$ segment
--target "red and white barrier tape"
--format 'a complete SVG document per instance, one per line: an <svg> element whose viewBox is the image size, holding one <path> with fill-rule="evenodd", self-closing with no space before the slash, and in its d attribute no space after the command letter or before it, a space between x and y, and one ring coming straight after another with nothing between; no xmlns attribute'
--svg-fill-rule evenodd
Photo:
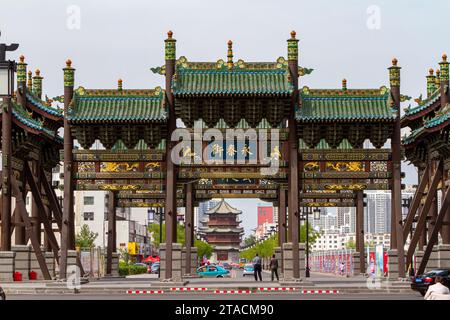
<svg viewBox="0 0 450 320"><path fill-rule="evenodd" d="M127 290L127 294L162 294L165 292L162 290Z"/></svg>
<svg viewBox="0 0 450 320"><path fill-rule="evenodd" d="M257 289L260 291L295 291L296 289L297 288L289 287L262 287Z"/></svg>
<svg viewBox="0 0 450 320"><path fill-rule="evenodd" d="M301 294L337 294L340 292L337 290L302 290Z"/></svg>
<svg viewBox="0 0 450 320"><path fill-rule="evenodd" d="M174 287L169 289L172 291L206 291L207 289L208 288L200 287Z"/></svg>
<svg viewBox="0 0 450 320"><path fill-rule="evenodd" d="M214 290L214 293L217 294L251 294L251 290Z"/></svg>

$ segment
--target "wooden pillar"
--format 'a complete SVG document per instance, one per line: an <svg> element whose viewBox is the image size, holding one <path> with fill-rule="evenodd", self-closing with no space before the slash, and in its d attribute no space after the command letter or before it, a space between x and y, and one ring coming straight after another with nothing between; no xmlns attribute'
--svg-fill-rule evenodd
<svg viewBox="0 0 450 320"><path fill-rule="evenodd" d="M67 116L68 116L69 106L73 98L74 84L74 75L75 69L71 67L71 61L67 60L64 70L64 151L64 188L63 211L62 221L61 240L60 267L60 279L65 279L67 274L67 251L75 247L72 239L74 230L72 227L74 212L74 201L73 203L74 195L72 169L72 160L73 140Z"/></svg>
<svg viewBox="0 0 450 320"><path fill-rule="evenodd" d="M114 192L109 192L108 205L108 231L107 254L107 258L106 275L112 275L112 255L116 250L115 244L116 232L116 211L115 196Z"/></svg>
<svg viewBox="0 0 450 320"><path fill-rule="evenodd" d="M438 212L438 205L437 200L438 190L431 195L433 198L430 209L428 212L427 223L426 222L427 228L427 234L429 240L435 224ZM436 163L430 159L429 164L429 168L430 172L429 177L429 184L431 184L431 180L435 171L436 171Z"/></svg>
<svg viewBox="0 0 450 320"><path fill-rule="evenodd" d="M21 215L18 210L17 197L18 197L16 194L16 202L14 214L14 228L15 242L14 240L15 245L26 245L28 237L27 237L24 225L24 222ZM22 200L25 204L26 198L26 178L24 174L22 174L22 190L21 188L22 196Z"/></svg>
<svg viewBox="0 0 450 320"><path fill-rule="evenodd" d="M359 253L360 259L359 257L360 262L359 269L362 274L366 273L365 266L365 254L364 231L364 208L363 195L363 191L357 191L356 194L356 248Z"/></svg>
<svg viewBox="0 0 450 320"><path fill-rule="evenodd" d="M442 243L445 244L450 244L450 208L448 208L445 213L443 219L443 221L441 229L441 233ZM448 172L448 168L446 169L443 165L442 169L441 190L442 200L447 191L450 187L446 187L445 184L449 177L447 173Z"/></svg>
<svg viewBox="0 0 450 320"><path fill-rule="evenodd" d="M194 244L194 235L193 231L194 217L193 189L192 183L188 183L186 186L186 199L185 222L185 242L186 250L185 273L190 275L191 271L191 249Z"/></svg>
<svg viewBox="0 0 450 320"><path fill-rule="evenodd" d="M31 208L31 215L33 223L33 232L36 234L38 242L42 244L41 233L41 220L39 219L38 206L34 195L31 196L32 201ZM32 170L32 173L37 179L38 186L40 186L40 175L37 175L37 169L41 166L40 159L37 161L32 161L30 166Z"/></svg>
<svg viewBox="0 0 450 320"><path fill-rule="evenodd" d="M424 227L422 231L419 240L419 250L423 250L424 246L426 246L427 242L426 226ZM418 184L419 186L423 178L425 173L425 170L427 170L427 175L431 172L425 168L418 168ZM421 213L423 209L422 196L420 198L420 202L419 207L417 211L417 213Z"/></svg>
<svg viewBox="0 0 450 320"><path fill-rule="evenodd" d="M284 186L280 186L279 193L279 197L278 218L278 234L279 232L278 245L281 247L283 243L286 243L286 194L286 190Z"/></svg>
<svg viewBox="0 0 450 320"><path fill-rule="evenodd" d="M392 157L393 166L392 171L391 217L394 222L392 223L391 234L391 249L396 249L398 256L398 262L399 278L405 278L405 265L403 239L402 214L401 191L401 144L400 105L400 67L397 66L397 59L394 58L392 62L393 64L389 69L391 92L396 113L396 118L391 139Z"/></svg>
<svg viewBox="0 0 450 320"><path fill-rule="evenodd" d="M16 97L17 99L17 103L21 105L24 110L27 110L26 85L26 79L25 77L26 73L27 65L24 61L24 57L21 56L17 65L18 70L17 83L18 88ZM29 236L26 232L23 219L17 208L18 206L17 199L16 195L16 201L14 218L15 244L18 245L23 245L27 244ZM21 190L23 198L24 203L26 203L26 198L27 194L26 187L26 178L22 173L22 186ZM31 81L31 71L28 72L29 81ZM28 90L31 90L31 86L29 86Z"/></svg>
<svg viewBox="0 0 450 320"><path fill-rule="evenodd" d="M289 194L288 198L289 206L289 221L288 226L291 237L288 241L292 242L293 260L293 278L300 278L299 249L299 196L299 183L298 160L298 149L297 126L295 116L295 111L296 107L299 102L298 81L299 76L298 69L298 39L295 38L296 34L295 31L291 31L291 39L288 39L288 64L292 83L294 88L292 96L290 113L288 122L289 130L289 188L288 190Z"/></svg>
<svg viewBox="0 0 450 320"><path fill-rule="evenodd" d="M171 136L176 127L176 121L174 101L174 97L171 88L172 78L175 72L176 48L176 40L172 38L172 32L168 31L168 37L165 41L165 65L166 69L165 76L165 86L167 102L168 120L168 131L166 147L166 183L165 206L165 230L166 254L165 275L166 279L172 278L172 246L173 242L176 242L176 222L177 215L176 200L177 182L176 169L171 157L171 153L175 143L171 141Z"/></svg>
<svg viewBox="0 0 450 320"><path fill-rule="evenodd" d="M12 111L11 98L6 96L3 100L2 113L2 191L2 210L1 243L1 251L11 251L11 178L12 170L11 165L12 147Z"/></svg>

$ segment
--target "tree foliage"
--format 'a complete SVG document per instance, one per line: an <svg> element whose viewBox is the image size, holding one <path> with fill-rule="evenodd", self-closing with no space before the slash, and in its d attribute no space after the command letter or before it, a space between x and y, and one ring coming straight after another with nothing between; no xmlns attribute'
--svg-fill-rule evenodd
<svg viewBox="0 0 450 320"><path fill-rule="evenodd" d="M256 253L262 258L270 258L275 252L275 248L279 246L278 243L278 233L265 240L257 243L252 247L241 252L239 257L251 260L255 257ZM311 224L308 224L308 229L309 233L308 238L309 246L310 250L312 246L316 241L316 239L322 234L312 228ZM300 243L306 243L306 224L300 227Z"/></svg>
<svg viewBox="0 0 450 320"><path fill-rule="evenodd" d="M81 228L79 233L76 234L75 239L75 243L77 247L84 248L92 248L97 237L98 237L98 233L96 233L90 230L89 226L87 224L83 224Z"/></svg>
<svg viewBox="0 0 450 320"><path fill-rule="evenodd" d="M195 239L194 242L194 246L197 247L199 259L205 255L208 258L210 258L212 254L213 250L212 246L206 242ZM160 225L155 223L156 224L151 224L148 228L149 232L151 233L153 238L153 242L152 242L155 247L159 247L160 243ZM185 228L181 225L177 225L177 243L181 243L183 247L185 243ZM162 229L162 241L165 242L165 225L163 222Z"/></svg>

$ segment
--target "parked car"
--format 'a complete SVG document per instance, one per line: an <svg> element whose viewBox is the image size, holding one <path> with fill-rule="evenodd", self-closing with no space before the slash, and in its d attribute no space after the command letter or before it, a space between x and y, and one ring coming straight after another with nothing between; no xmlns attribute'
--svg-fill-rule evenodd
<svg viewBox="0 0 450 320"><path fill-rule="evenodd" d="M154 274L158 274L159 272L160 266L160 262L154 262L151 267L151 271L150 273Z"/></svg>
<svg viewBox="0 0 450 320"><path fill-rule="evenodd" d="M221 266L217 266L207 265L208 266L203 266L198 268L197 270L197 274L198 274L205 277L214 277L218 278L229 277L230 275L230 271L225 269Z"/></svg>
<svg viewBox="0 0 450 320"><path fill-rule="evenodd" d="M146 267L147 269L147 273L151 273L151 266L147 265L149 264L141 263L135 263L134 266L139 266Z"/></svg>
<svg viewBox="0 0 450 320"><path fill-rule="evenodd" d="M227 270L231 270L232 268L231 264L230 264L226 262L225 261L222 265L223 268Z"/></svg>
<svg viewBox="0 0 450 320"><path fill-rule="evenodd" d="M253 276L254 274L254 269L253 264L245 264L243 268L243 276L249 275Z"/></svg>
<svg viewBox="0 0 450 320"><path fill-rule="evenodd" d="M444 283L443 283L446 287L450 288L450 269L434 269L422 275L417 276L412 278L411 285L411 289L419 292L423 297L427 291L429 286L435 284L435 280L436 276L440 276L444 278Z"/></svg>
<svg viewBox="0 0 450 320"><path fill-rule="evenodd" d="M3 290L1 286L0 289L0 300L6 300L6 296L4 291Z"/></svg>

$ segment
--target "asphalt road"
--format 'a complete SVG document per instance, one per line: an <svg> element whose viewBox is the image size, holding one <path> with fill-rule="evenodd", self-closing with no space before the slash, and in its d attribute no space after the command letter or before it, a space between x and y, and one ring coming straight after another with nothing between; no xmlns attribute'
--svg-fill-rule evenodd
<svg viewBox="0 0 450 320"><path fill-rule="evenodd" d="M225 300L229 301L238 300L424 300L419 294L412 293L410 294L345 294L325 295L313 294L309 295L297 294L269 293L259 294L207 294L185 293L163 293L165 294L131 295L124 294L122 295L112 295L104 294L100 295L80 294L48 295L11 295L7 296L7 300Z"/></svg>

